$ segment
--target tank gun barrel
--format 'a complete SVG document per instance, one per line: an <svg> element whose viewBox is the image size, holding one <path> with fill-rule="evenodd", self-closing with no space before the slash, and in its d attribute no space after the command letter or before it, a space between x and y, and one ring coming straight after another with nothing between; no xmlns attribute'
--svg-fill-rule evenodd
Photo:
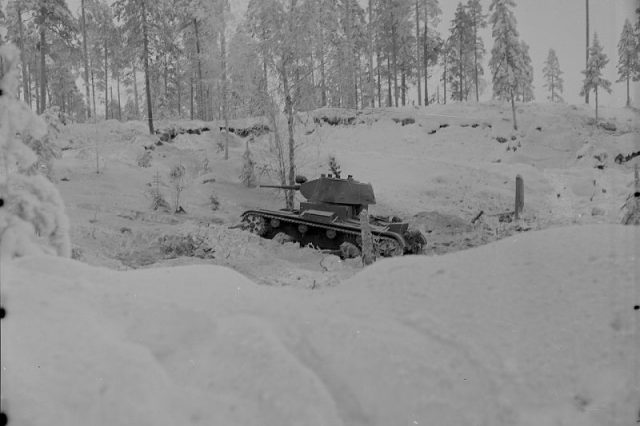
<svg viewBox="0 0 640 426"><path fill-rule="evenodd" d="M302 185L297 184L295 185L259 185L259 188L275 188L289 190L299 190L301 186Z"/></svg>

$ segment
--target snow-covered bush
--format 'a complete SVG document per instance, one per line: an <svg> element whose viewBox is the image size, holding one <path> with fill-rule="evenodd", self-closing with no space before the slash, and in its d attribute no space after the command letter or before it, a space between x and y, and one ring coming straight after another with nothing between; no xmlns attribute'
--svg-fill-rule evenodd
<svg viewBox="0 0 640 426"><path fill-rule="evenodd" d="M165 259L184 257L214 258L215 250L207 243L207 239L205 235L194 233L186 233L188 234L168 235L163 235L158 240L161 251Z"/></svg>
<svg viewBox="0 0 640 426"><path fill-rule="evenodd" d="M340 178L341 171L340 170L340 166L335 156L336 155L330 155L329 158L328 163L330 171L337 177Z"/></svg>
<svg viewBox="0 0 640 426"><path fill-rule="evenodd" d="M256 177L255 170L256 164L252 157L252 154L249 148L248 142L247 142L245 151L242 156L243 162L240 178L243 184L248 187L254 187L256 184Z"/></svg>
<svg viewBox="0 0 640 426"><path fill-rule="evenodd" d="M181 164L173 166L169 174L169 177L173 186L174 191L175 195L175 213L181 211L180 198L181 193L185 189L186 185L186 168Z"/></svg>
<svg viewBox="0 0 640 426"><path fill-rule="evenodd" d="M0 257L11 258L32 254L46 253L69 257L71 253L68 219L64 211L64 204L56 187L43 176L26 174L38 160L37 154L23 142L22 138L29 137L38 141L47 136L47 124L29 109L27 105L16 98L18 79L18 65L19 51L12 45L6 44L0 47L0 57L3 68L0 83L0 167L0 195L5 203L0 209Z"/></svg>
<svg viewBox="0 0 640 426"><path fill-rule="evenodd" d="M157 171L154 176L153 181L149 184L150 188L147 193L150 198L152 202L150 207L154 210L160 210L165 212L169 212L170 208L169 204L164 197L162 193L161 187L166 186L166 185L162 180L159 173Z"/></svg>

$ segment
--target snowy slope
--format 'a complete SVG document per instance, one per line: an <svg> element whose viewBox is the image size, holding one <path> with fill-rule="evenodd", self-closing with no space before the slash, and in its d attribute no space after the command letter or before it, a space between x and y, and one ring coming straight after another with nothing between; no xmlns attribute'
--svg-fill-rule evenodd
<svg viewBox="0 0 640 426"><path fill-rule="evenodd" d="M637 421L640 407L640 312L632 307L640 303L640 229L610 225L592 225L526 233L471 250L435 257L412 257L380 261L339 286L314 290L261 286L222 266L194 266L118 272L51 257L28 257L2 265L2 298L9 314L2 322L2 405L15 425L63 424L68 425L474 425L631 425Z"/></svg>

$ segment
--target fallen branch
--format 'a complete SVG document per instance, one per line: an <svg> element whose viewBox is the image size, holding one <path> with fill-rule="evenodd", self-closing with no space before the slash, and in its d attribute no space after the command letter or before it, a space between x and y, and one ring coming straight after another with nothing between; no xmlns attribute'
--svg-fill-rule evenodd
<svg viewBox="0 0 640 426"><path fill-rule="evenodd" d="M471 220L471 224L475 224L480 218L484 213L484 211L482 210Z"/></svg>

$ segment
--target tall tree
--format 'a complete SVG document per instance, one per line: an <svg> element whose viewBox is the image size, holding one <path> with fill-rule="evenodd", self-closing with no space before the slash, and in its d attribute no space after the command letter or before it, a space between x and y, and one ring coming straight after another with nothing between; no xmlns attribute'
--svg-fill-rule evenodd
<svg viewBox="0 0 640 426"><path fill-rule="evenodd" d="M585 76L580 94L583 95L593 90L595 95L595 119L597 124L598 118L598 89L601 88L611 94L611 82L602 77L602 71L609 61L600 43L596 33L594 33L592 45L589 50L589 60L586 69L582 71Z"/></svg>
<svg viewBox="0 0 640 426"><path fill-rule="evenodd" d="M492 36L494 40L489 66L492 71L492 77L494 97L505 100L510 100L512 109L513 127L517 130L515 99L522 76L522 65L516 18L512 9L515 5L515 0L492 0L489 9L491 13L489 21L492 27Z"/></svg>
<svg viewBox="0 0 640 426"><path fill-rule="evenodd" d="M482 11L482 6L479 0L468 0L466 5L469 18L471 22L473 50L473 74L476 99L476 102L479 102L479 96L480 92L479 85L479 76L483 75L484 71L481 63L485 52L484 43L479 34L479 30L487 27L486 16Z"/></svg>
<svg viewBox="0 0 640 426"><path fill-rule="evenodd" d="M529 46L526 42L522 41L520 43L521 77L519 80L519 93L520 99L524 102L532 101L534 98L533 86L534 72L531 59L529 53Z"/></svg>
<svg viewBox="0 0 640 426"><path fill-rule="evenodd" d="M147 116L149 131L152 135L154 132L152 99L151 95L149 57L150 55L149 42L150 32L150 24L153 20L153 13L158 4L147 0L116 0L113 5L115 12L116 18L123 23L123 30L130 40L142 40L142 51L141 51L144 70L146 102L147 106Z"/></svg>
<svg viewBox="0 0 640 426"><path fill-rule="evenodd" d="M306 48L310 39L308 31L310 27L310 17L302 6L305 0L250 0L247 12L248 21L252 36L256 38L261 46L271 59L269 64L278 77L284 102L288 133L288 184L295 185L295 164L294 105L296 101L294 87L297 83L295 68L296 61L303 58L306 54ZM293 191L288 191L286 199L287 208L293 208Z"/></svg>
<svg viewBox="0 0 640 426"><path fill-rule="evenodd" d="M563 73L560 68L559 61L554 49L549 49L548 55L543 70L544 77L546 81L545 86L551 93L549 99L553 102L561 102L563 98L559 95L563 90L563 80L561 76Z"/></svg>
<svg viewBox="0 0 640 426"><path fill-rule="evenodd" d="M473 62L473 58L471 49L472 45L472 28L470 18L464 5L459 1L456 9L454 17L451 23L449 41L449 48L447 52L449 69L448 74L451 90L451 98L454 100L463 101L467 99L468 89L469 74L472 70Z"/></svg>
<svg viewBox="0 0 640 426"><path fill-rule="evenodd" d="M424 100L425 106L428 106L430 101L429 97L428 82L430 75L429 67L437 64L439 56L443 48L443 41L436 29L440 19L441 11L438 0L423 0L424 17L423 18L424 28L422 36L422 42L424 47L422 65L423 69L424 89Z"/></svg>
<svg viewBox="0 0 640 426"><path fill-rule="evenodd" d="M589 0L585 0L585 12L586 20L585 18L586 28L586 33L585 56L585 67L588 68L588 64L590 55L589 51L590 49L589 37L590 33L589 26ZM589 104L589 93L587 90L584 95L585 97L585 103Z"/></svg>
<svg viewBox="0 0 640 426"><path fill-rule="evenodd" d="M24 12L33 9L33 1L27 2L20 0L11 0L7 6L7 16L3 20L8 19L8 37L16 43L20 50L20 58L22 77L22 92L24 101L31 104L30 88L28 84L26 53L26 32L23 18ZM17 31L14 30L17 25ZM12 32L14 36L12 37Z"/></svg>
<svg viewBox="0 0 640 426"><path fill-rule="evenodd" d="M630 80L636 81L640 80L640 39L637 37L629 20L625 21L618 45L618 54L619 58L617 68L619 78L616 82L626 82L626 106L630 107Z"/></svg>
<svg viewBox="0 0 640 426"><path fill-rule="evenodd" d="M87 46L87 36L86 21L85 4L85 0L81 0L81 18L82 40L83 55L84 69L84 74L85 92L87 107L87 119L91 119L91 106L90 93L89 84L90 86L89 77L89 62Z"/></svg>
<svg viewBox="0 0 640 426"><path fill-rule="evenodd" d="M21 4L21 12L26 12L30 13L35 17L34 21L36 25L38 34L38 41L36 47L39 54L39 105L38 112L44 111L47 106L47 89L48 91L46 59L49 44L48 35L51 35L61 39L70 44L76 27L74 18L69 10L65 0L28 0L26 1L18 0Z"/></svg>

